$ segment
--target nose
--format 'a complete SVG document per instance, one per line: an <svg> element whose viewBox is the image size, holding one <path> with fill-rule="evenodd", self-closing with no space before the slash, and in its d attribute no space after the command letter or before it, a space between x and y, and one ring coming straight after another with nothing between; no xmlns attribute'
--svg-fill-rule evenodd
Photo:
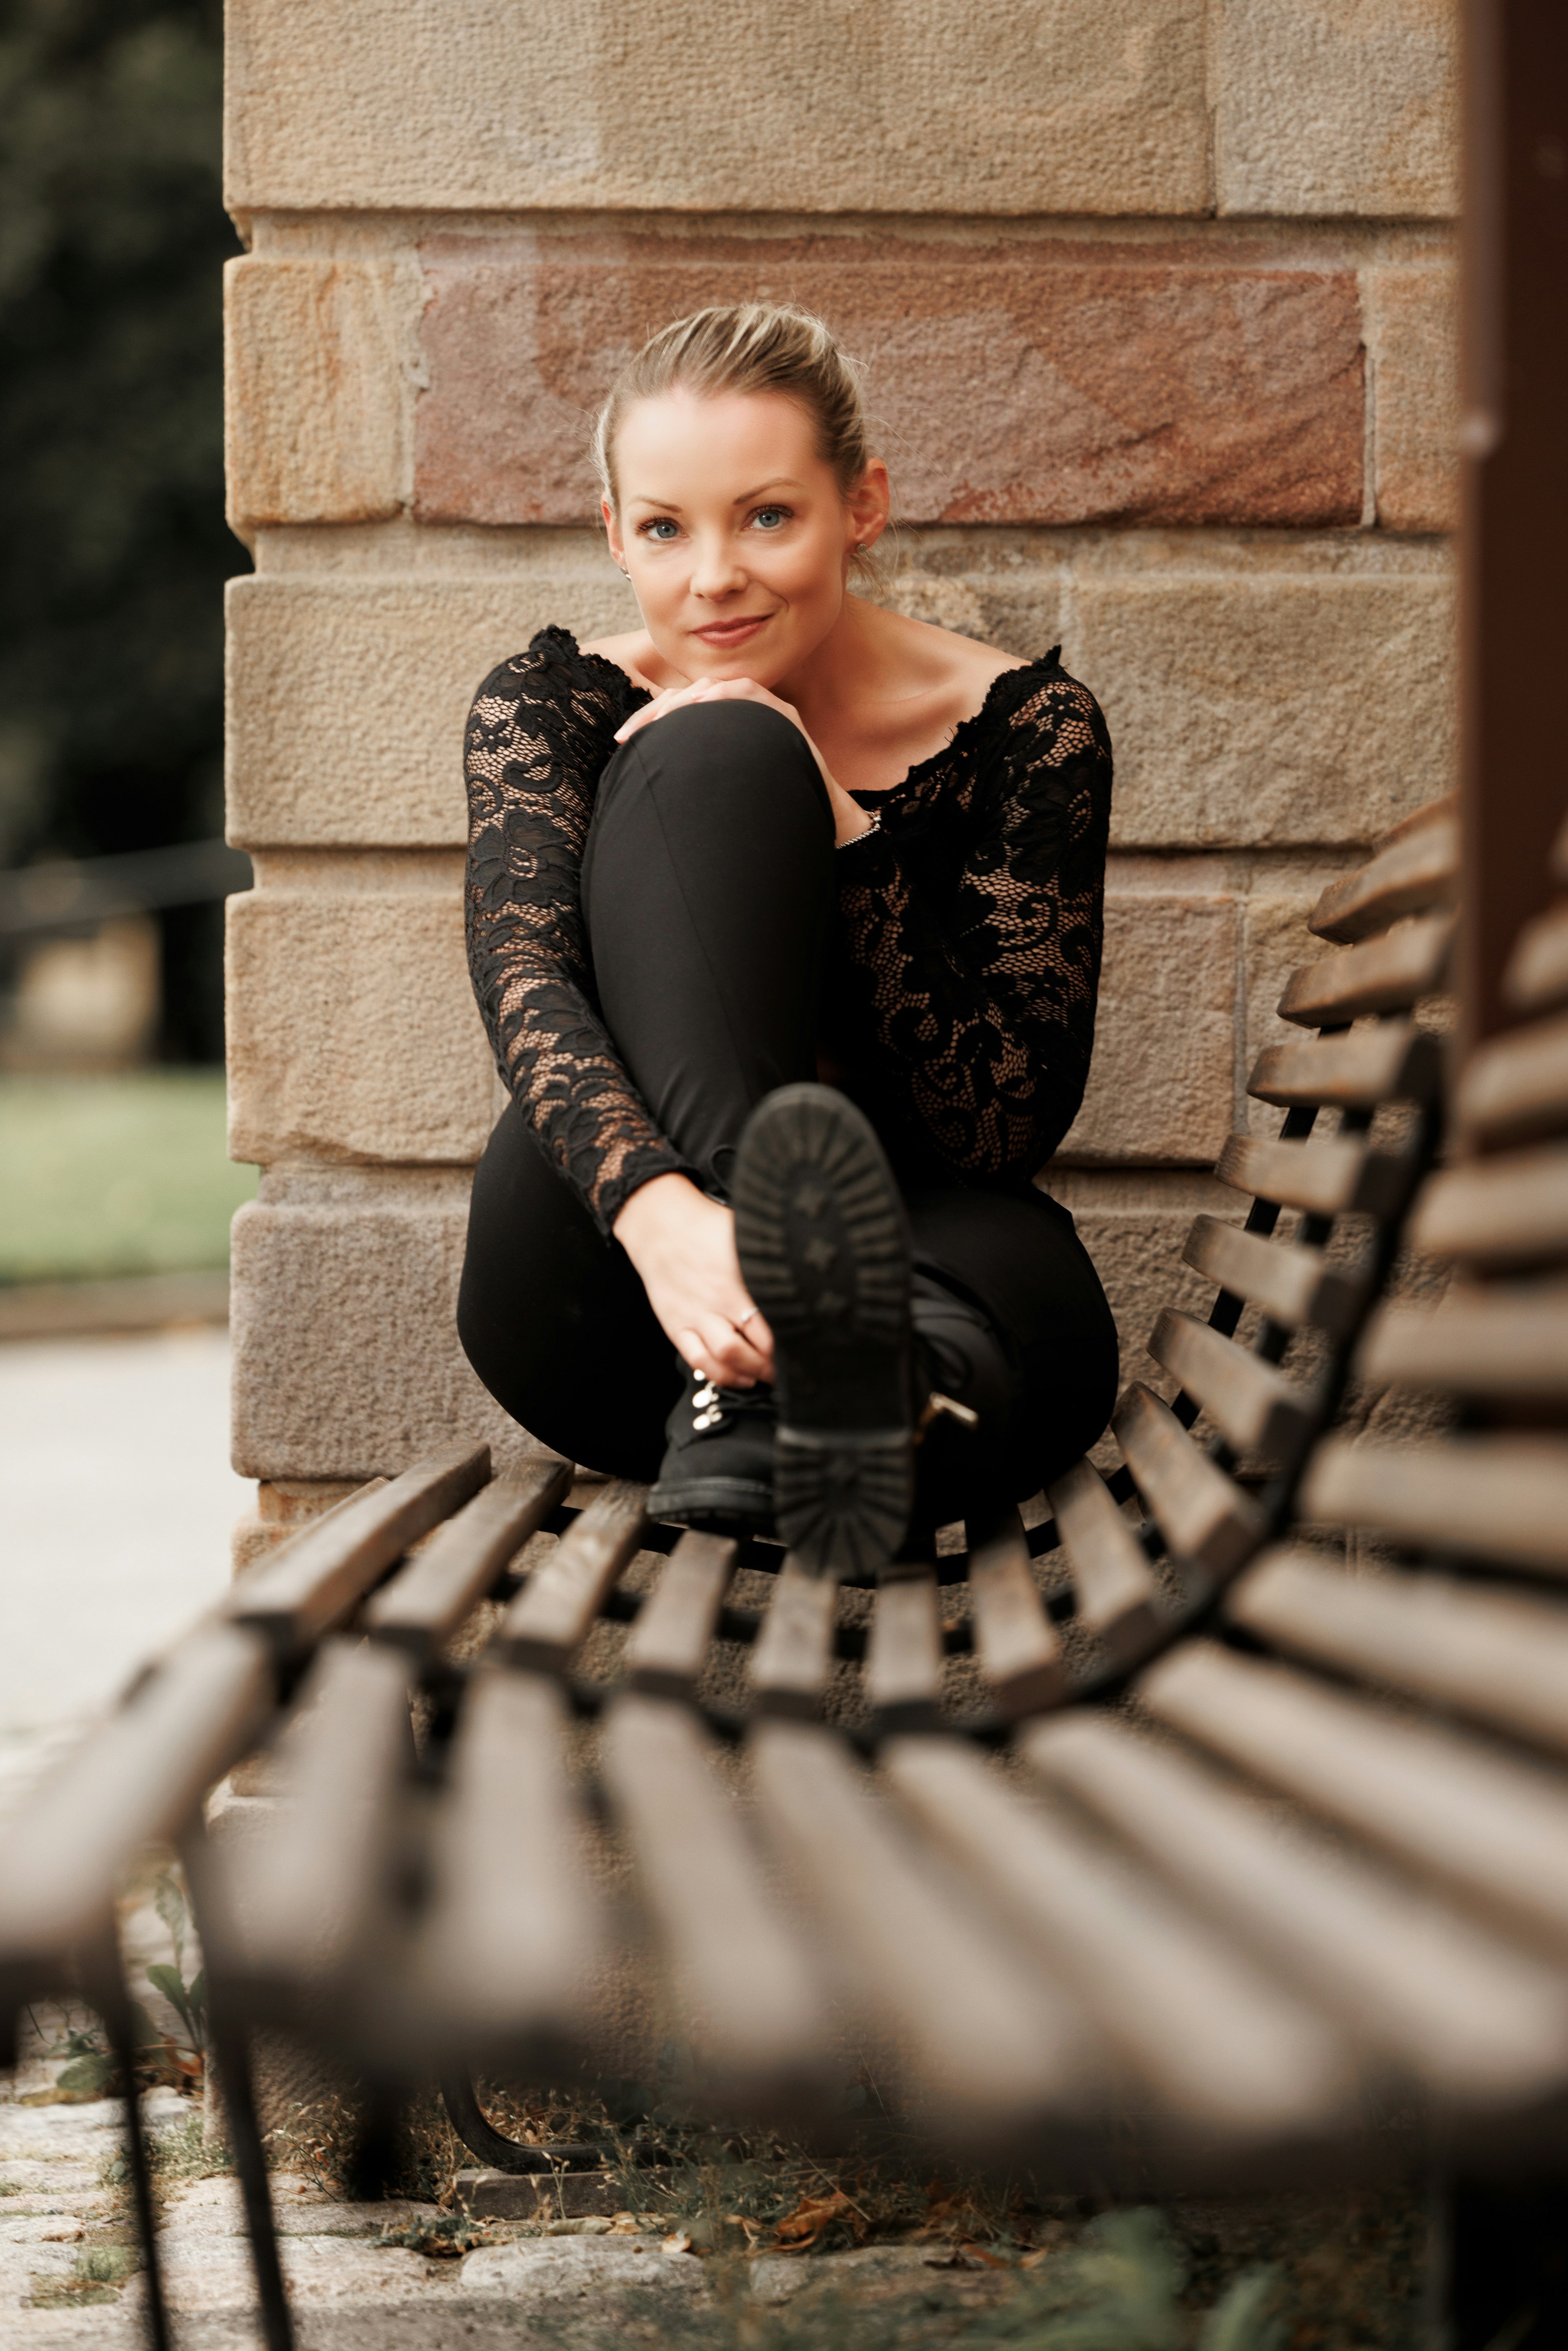
<svg viewBox="0 0 1568 2351"><path fill-rule="evenodd" d="M726 532L703 533L698 539L691 582L692 593L707 601L717 601L742 589L747 575L738 559L732 540Z"/></svg>

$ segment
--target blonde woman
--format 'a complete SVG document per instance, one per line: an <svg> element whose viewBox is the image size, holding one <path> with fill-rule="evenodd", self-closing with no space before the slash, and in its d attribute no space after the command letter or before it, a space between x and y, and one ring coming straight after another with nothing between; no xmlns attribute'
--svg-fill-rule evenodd
<svg viewBox="0 0 1568 2351"><path fill-rule="evenodd" d="M492 1394L535 1437L588 1467L654 1482L662 1516L780 1537L821 1570L869 1575L915 1533L962 1516L976 1530L1074 1460L1103 1431L1114 1396L1116 1335L1099 1280L1066 1212L1031 1182L1077 1114L1092 1048L1112 755L1099 707L1051 654L1030 663L886 610L852 590L889 522L889 474L870 448L856 373L821 322L790 306L704 310L656 334L612 386L594 440L609 550L636 593L642 627L585 646L549 628L480 687L467 729L469 964L509 1103L476 1174L458 1320L466 1353Z"/></svg>

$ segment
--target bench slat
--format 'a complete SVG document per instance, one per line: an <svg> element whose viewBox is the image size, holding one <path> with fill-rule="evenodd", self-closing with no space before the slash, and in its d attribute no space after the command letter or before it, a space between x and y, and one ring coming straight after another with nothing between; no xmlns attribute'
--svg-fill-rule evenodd
<svg viewBox="0 0 1568 2351"><path fill-rule="evenodd" d="M939 1593L934 1569L909 1569L902 1565L883 1572L875 1600L864 1668L866 1696L883 1728L915 1727L935 1716L941 1698L943 1658Z"/></svg>
<svg viewBox="0 0 1568 2351"><path fill-rule="evenodd" d="M1225 1145L1215 1171L1218 1179L1232 1187L1279 1205L1328 1217L1354 1212L1383 1217L1397 1209L1409 1176L1404 1159L1374 1150L1347 1137L1309 1142L1272 1141L1233 1134Z"/></svg>
<svg viewBox="0 0 1568 2351"><path fill-rule="evenodd" d="M1472 1737L1392 1717L1280 1667L1244 1659L1200 1641L1168 1655L1141 1680L1140 1695L1157 1719L1396 1855L1411 1866L1437 1874L1469 1896L1568 1943L1568 1789L1541 1768L1505 1757Z"/></svg>
<svg viewBox="0 0 1568 2351"><path fill-rule="evenodd" d="M1315 960L1294 972L1277 1007L1278 1016L1296 1025L1313 1028L1348 1023L1362 1017L1403 1011L1444 988L1454 931L1453 916L1445 914L1416 918L1379 937L1371 938L1339 954Z"/></svg>
<svg viewBox="0 0 1568 2351"><path fill-rule="evenodd" d="M646 1522L646 1488L619 1479L601 1488L564 1534L549 1557L530 1577L506 1611L497 1635L497 1648L513 1665L548 1671L562 1669L588 1635L607 1595L636 1552Z"/></svg>
<svg viewBox="0 0 1568 2351"><path fill-rule="evenodd" d="M1278 1369L1183 1311L1164 1308L1147 1342L1149 1354L1199 1404L1228 1444L1238 1451L1276 1459L1312 1424L1313 1408L1311 1397Z"/></svg>
<svg viewBox="0 0 1568 2351"><path fill-rule="evenodd" d="M477 2046L534 2057L571 2043L582 2025L589 1980L605 1949L601 1912L584 1876L588 1828L566 1763L570 1724L566 1695L549 1677L488 1666L472 1676L455 1741L446 1795L431 1839L435 1886L420 1953L419 1974L436 2013L453 2018L466 2054Z"/></svg>
<svg viewBox="0 0 1568 2351"><path fill-rule="evenodd" d="M737 1545L734 1541L691 1530L681 1537L631 1629L623 1662L631 1687L652 1695L679 1696L692 1689L704 1673L708 1645L737 1561Z"/></svg>
<svg viewBox="0 0 1568 2351"><path fill-rule="evenodd" d="M1404 837L1394 840L1364 867L1324 888L1307 920L1312 935L1342 942L1354 942L1402 917L1452 904L1458 866L1458 824L1453 816L1442 815L1423 823Z"/></svg>
<svg viewBox="0 0 1568 2351"><path fill-rule="evenodd" d="M277 1701L273 1663L265 1640L240 1627L208 1625L181 1642L116 1713L87 1736L0 1834L0 1980L57 1974L58 1959L104 1925L129 1864L144 1844L173 1840L194 1811L205 1789L248 1750Z"/></svg>
<svg viewBox="0 0 1568 2351"><path fill-rule="evenodd" d="M775 1719L758 1724L750 1743L759 1813L766 1831L805 1890L852 1974L858 2004L879 2029L895 2032L915 2065L947 2105L991 2124L1040 2117L1075 2106L1085 2089L1082 2021L1062 1993L1014 1952L978 1903L953 1899L953 1889L888 1819L842 1741L820 1728Z"/></svg>
<svg viewBox="0 0 1568 2351"><path fill-rule="evenodd" d="M774 1590L750 1658L749 1678L759 1713L809 1719L819 1714L832 1670L838 1590L835 1578L810 1574L789 1554L777 1574Z"/></svg>
<svg viewBox="0 0 1568 2351"><path fill-rule="evenodd" d="M236 1623L252 1625L290 1653L308 1646L348 1615L360 1599L407 1547L455 1510L489 1479L489 1446L460 1445L433 1455L392 1481L357 1496L296 1536L236 1582L225 1611Z"/></svg>
<svg viewBox="0 0 1568 2351"><path fill-rule="evenodd" d="M1150 1563L1136 1534L1092 1463L1082 1459L1048 1489L1047 1501L1053 1513L1077 1595L1076 1621L1085 1633L1103 1641L1113 1666L1135 1656L1157 1627L1156 1584Z"/></svg>
<svg viewBox="0 0 1568 2351"><path fill-rule="evenodd" d="M1524 925L1504 976L1503 991L1508 999L1521 1011L1540 1011L1552 1008L1568 998L1568 902L1560 902Z"/></svg>
<svg viewBox="0 0 1568 2351"><path fill-rule="evenodd" d="M603 1771L679 1992L680 2014L688 2019L700 2053L746 2095L777 2097L805 2087L820 2074L825 2053L821 1992L800 1948L783 1924L732 1800L714 1778L712 1742L685 1708L660 1698L629 1695L616 1701L606 1721Z"/></svg>
<svg viewBox="0 0 1568 2351"><path fill-rule="evenodd" d="M1368 1381L1477 1395L1558 1396L1568 1395L1568 1282L1559 1280L1448 1296L1434 1311L1391 1306L1379 1311L1360 1350L1360 1368Z"/></svg>
<svg viewBox="0 0 1568 2351"><path fill-rule="evenodd" d="M305 1985L320 1990L362 1949L382 1917L388 1864L400 1796L414 1755L410 1713L410 1661L393 1646L332 1639L324 1644L302 1690L280 1754L285 1794L261 1835L235 1847L231 1865L235 1906L250 1975L276 1996Z"/></svg>
<svg viewBox="0 0 1568 2351"><path fill-rule="evenodd" d="M1009 1719L1057 1703L1068 1683L1061 1641L1045 1610L1034 1581L1027 1539L1018 1514L1014 1510L987 1541L971 1548L968 1568L975 1651L982 1676L991 1687L1000 1712Z"/></svg>
<svg viewBox="0 0 1568 2351"><path fill-rule="evenodd" d="M1494 1267L1525 1266L1568 1252L1568 1148L1549 1146L1439 1171L1427 1180L1414 1208L1409 1235L1411 1245L1422 1253Z"/></svg>
<svg viewBox="0 0 1568 2351"><path fill-rule="evenodd" d="M1079 1712L1030 1727L1019 1742L1032 1768L1095 1813L1218 1921L1326 2004L1350 2031L1448 2094L1490 2098L1515 2096L1562 2077L1568 2065L1568 1990L1555 1970L1459 1914L1434 1903L1427 1886L1408 1886L1364 1860L1288 1829L1196 1759L1098 1713Z"/></svg>
<svg viewBox="0 0 1568 2351"><path fill-rule="evenodd" d="M1236 1621L1279 1646L1412 1693L1568 1753L1568 1612L1542 1599L1465 1585L1428 1575L1353 1576L1306 1552L1283 1550L1267 1554L1232 1588L1227 1613Z"/></svg>
<svg viewBox="0 0 1568 2351"><path fill-rule="evenodd" d="M1350 1033L1270 1046L1260 1054L1248 1081L1247 1092L1255 1099L1281 1107L1321 1106L1371 1110L1392 1101L1433 1099L1441 1079L1441 1050L1437 1040L1406 1021L1390 1021Z"/></svg>
<svg viewBox="0 0 1568 2351"><path fill-rule="evenodd" d="M1163 2099L1190 2117L1231 2131L1285 2133L1320 2123L1345 2102L1350 2079L1345 2049L1323 2021L1186 1911L1159 1885L1041 1804L1028 1802L1000 1782L972 1750L951 1740L895 1740L883 1759L890 1783L924 1828L1035 1940L1043 1962L1061 1974L1111 2043Z"/></svg>
<svg viewBox="0 0 1568 2351"><path fill-rule="evenodd" d="M1343 1437L1326 1438L1315 1452L1301 1491L1301 1516L1325 1524L1360 1523L1379 1529L1398 1541L1428 1547L1441 1555L1489 1558L1568 1575L1568 1441L1549 1437L1457 1434L1435 1443L1392 1447L1363 1445Z"/></svg>
<svg viewBox="0 0 1568 2351"><path fill-rule="evenodd" d="M1523 1142L1561 1132L1568 1123L1568 1014L1500 1036L1479 1047L1469 1058L1454 1089L1454 1109L1457 1123L1471 1136L1492 1142Z"/></svg>
<svg viewBox="0 0 1568 2351"><path fill-rule="evenodd" d="M1174 1552L1217 1576L1225 1576L1250 1553L1261 1537L1263 1523L1258 1506L1197 1447L1170 1408L1142 1384L1134 1384L1119 1401L1113 1420L1113 1432L1139 1490Z"/></svg>
<svg viewBox="0 0 1568 2351"><path fill-rule="evenodd" d="M548 1457L534 1457L497 1477L444 1526L425 1548L370 1598L362 1616L363 1627L372 1635L410 1647L420 1658L428 1658L456 1631L475 1605L489 1592L509 1562L566 1494L573 1474L570 1464Z"/></svg>
<svg viewBox="0 0 1568 2351"><path fill-rule="evenodd" d="M1297 1244L1278 1244L1213 1216L1201 1213L1195 1220L1183 1251L1184 1260L1200 1273L1254 1305L1272 1320L1291 1330L1309 1325L1343 1337L1352 1329L1363 1303L1364 1285L1357 1274L1326 1265L1322 1251Z"/></svg>

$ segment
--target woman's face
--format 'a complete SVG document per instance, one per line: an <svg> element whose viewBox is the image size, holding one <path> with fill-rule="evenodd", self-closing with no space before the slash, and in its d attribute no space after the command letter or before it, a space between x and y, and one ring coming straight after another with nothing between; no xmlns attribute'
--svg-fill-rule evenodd
<svg viewBox="0 0 1568 2351"><path fill-rule="evenodd" d="M620 511L602 507L612 552L625 564L654 649L674 670L689 679L748 677L768 687L787 677L821 643L841 613L851 551L877 536L888 515L886 470L877 460L846 496L816 449L813 421L796 401L777 394L701 396L680 391L634 403L622 417L613 453Z"/></svg>

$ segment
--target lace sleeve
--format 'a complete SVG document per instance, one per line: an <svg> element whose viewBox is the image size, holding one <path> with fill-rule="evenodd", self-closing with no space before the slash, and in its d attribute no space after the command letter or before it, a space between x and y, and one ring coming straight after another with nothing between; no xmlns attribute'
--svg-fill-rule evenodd
<svg viewBox="0 0 1568 2351"><path fill-rule="evenodd" d="M1111 739L1092 695L1060 670L1030 686L1007 716L974 794L969 846L955 887L938 896L899 848L897 829L876 831L843 852L840 899L852 984L877 1048L878 1086L894 1115L953 1170L981 1180L1035 1174L1056 1148L1078 1113L1089 1072L1102 948L1103 883L1112 776Z"/></svg>
<svg viewBox="0 0 1568 2351"><path fill-rule="evenodd" d="M580 896L580 871L597 778L613 749L613 732L642 696L628 682L618 691L612 665L580 655L565 632L547 630L518 657L491 673L475 699L465 737L469 839L465 892L467 950L472 982L497 1067L542 1143L605 1233L637 1186L666 1171L690 1172L681 1155L658 1131L615 1052L594 1004Z"/></svg>

